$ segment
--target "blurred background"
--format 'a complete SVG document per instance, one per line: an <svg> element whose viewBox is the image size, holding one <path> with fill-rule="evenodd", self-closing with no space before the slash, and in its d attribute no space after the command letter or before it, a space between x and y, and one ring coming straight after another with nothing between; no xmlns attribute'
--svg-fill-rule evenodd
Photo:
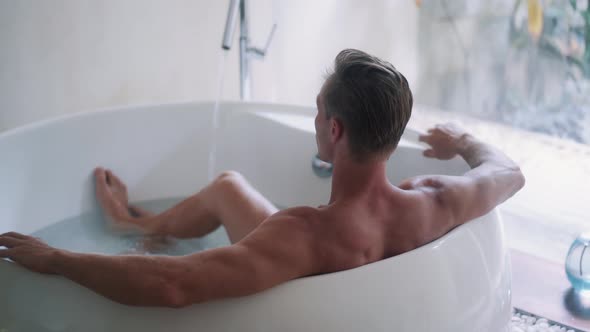
<svg viewBox="0 0 590 332"><path fill-rule="evenodd" d="M252 101L313 105L324 76L339 51L345 48L357 48L392 62L407 78L416 98L411 127L422 130L437 122L454 121L502 149L521 164L528 181L525 189L503 207L509 243L514 248L555 261L563 261L570 243L579 231L590 230L590 11L587 0L258 0L249 0L250 35L254 45L264 45L273 24L278 26L265 60L252 62ZM0 132L40 120L66 114L129 105L214 100L239 100L238 31L234 35L234 45L230 51L222 51L221 42L229 1L213 0L18 0L0 0Z"/></svg>

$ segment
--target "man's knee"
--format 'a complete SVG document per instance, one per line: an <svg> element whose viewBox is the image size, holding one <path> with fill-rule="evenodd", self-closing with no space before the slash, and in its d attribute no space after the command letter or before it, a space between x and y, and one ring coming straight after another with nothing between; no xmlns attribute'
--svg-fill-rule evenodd
<svg viewBox="0 0 590 332"><path fill-rule="evenodd" d="M218 182L236 182L243 181L244 178L242 174L236 171L230 170L226 171L224 171L220 173L217 177L215 181Z"/></svg>
<svg viewBox="0 0 590 332"><path fill-rule="evenodd" d="M214 185L218 188L225 192L234 192L239 191L240 188L243 187L246 182L244 177L239 172L235 171L225 171L218 175L214 181Z"/></svg>

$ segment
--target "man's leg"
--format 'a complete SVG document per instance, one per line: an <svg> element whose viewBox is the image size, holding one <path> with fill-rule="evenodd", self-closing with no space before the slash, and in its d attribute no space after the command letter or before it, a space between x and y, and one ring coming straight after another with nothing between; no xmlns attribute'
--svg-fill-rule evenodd
<svg viewBox="0 0 590 332"><path fill-rule="evenodd" d="M96 185L96 195L106 215L117 228L130 229L136 229L152 235L168 235L180 238L187 238L203 236L224 225L232 243L236 243L258 226L262 221L279 210L256 190L238 172L224 172L202 190L161 214L154 214L133 206L129 206L126 187L120 179L110 171L98 167L95 171Z"/></svg>

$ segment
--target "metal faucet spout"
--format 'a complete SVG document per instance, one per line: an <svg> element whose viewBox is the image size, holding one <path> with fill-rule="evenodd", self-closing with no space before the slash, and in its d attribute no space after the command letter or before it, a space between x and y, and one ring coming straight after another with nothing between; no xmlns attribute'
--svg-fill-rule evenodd
<svg viewBox="0 0 590 332"><path fill-rule="evenodd" d="M260 58L264 58L268 49L276 28L276 24L274 24L264 49L257 48L250 45L250 40L248 24L247 0L230 0L225 28L222 43L222 49L226 50L230 50L232 46L234 32L239 12L240 24L240 36L239 40L240 64L240 95L242 100L249 100L251 95L250 88L250 65L251 55Z"/></svg>
<svg viewBox="0 0 590 332"><path fill-rule="evenodd" d="M233 34L235 30L235 27L238 16L238 11L240 3L240 0L231 0L230 3L225 27L223 36L222 47L224 50L228 50L231 48L233 40Z"/></svg>

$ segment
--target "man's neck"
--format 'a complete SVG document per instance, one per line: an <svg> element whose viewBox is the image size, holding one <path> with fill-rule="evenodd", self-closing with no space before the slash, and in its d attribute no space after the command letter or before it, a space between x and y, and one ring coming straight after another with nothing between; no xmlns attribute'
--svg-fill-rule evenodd
<svg viewBox="0 0 590 332"><path fill-rule="evenodd" d="M376 159L360 163L351 159L348 155L336 155L333 161L334 169L333 168L331 195L329 204L353 197L357 197L367 193L374 189L386 187L391 185L387 177L386 170L386 164L387 160Z"/></svg>

